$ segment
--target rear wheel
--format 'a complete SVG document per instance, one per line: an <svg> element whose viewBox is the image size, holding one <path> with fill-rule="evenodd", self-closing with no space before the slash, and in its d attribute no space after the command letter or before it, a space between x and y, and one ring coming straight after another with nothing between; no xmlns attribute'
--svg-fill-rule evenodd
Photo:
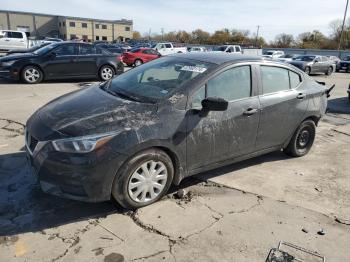
<svg viewBox="0 0 350 262"><path fill-rule="evenodd" d="M143 63L143 61L139 59L136 59L134 62L134 66L136 67L142 65Z"/></svg>
<svg viewBox="0 0 350 262"><path fill-rule="evenodd" d="M163 151L156 149L151 149L139 153L133 157L125 164L121 168L114 181L112 189L112 194L116 201L125 208L130 209L136 209L153 203L160 199L168 190L172 182L174 173L174 168L170 157Z"/></svg>
<svg viewBox="0 0 350 262"><path fill-rule="evenodd" d="M314 121L310 120L307 120L301 123L301 124L295 132L287 147L283 151L288 155L295 157L300 157L305 155L308 153L312 146L315 138L316 132L316 126Z"/></svg>
<svg viewBox="0 0 350 262"><path fill-rule="evenodd" d="M115 73L114 69L110 66L109 65L105 65L101 67L99 72L99 76L102 81L107 81L111 79L115 74Z"/></svg>
<svg viewBox="0 0 350 262"><path fill-rule="evenodd" d="M311 68L310 67L306 67L304 71L305 71L306 74L310 75L311 73Z"/></svg>
<svg viewBox="0 0 350 262"><path fill-rule="evenodd" d="M43 79L43 74L41 70L36 66L26 66L22 71L21 77L24 82L28 84L35 84L40 83Z"/></svg>
<svg viewBox="0 0 350 262"><path fill-rule="evenodd" d="M327 70L326 75L328 75L328 76L332 74L333 72L333 67L329 67Z"/></svg>

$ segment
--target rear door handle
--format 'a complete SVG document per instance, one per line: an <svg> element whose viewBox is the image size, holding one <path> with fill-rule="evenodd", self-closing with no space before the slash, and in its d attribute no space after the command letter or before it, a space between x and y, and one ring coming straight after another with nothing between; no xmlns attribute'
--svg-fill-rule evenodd
<svg viewBox="0 0 350 262"><path fill-rule="evenodd" d="M258 112L258 109L248 108L247 110L243 112L243 115L248 116L252 115Z"/></svg>
<svg viewBox="0 0 350 262"><path fill-rule="evenodd" d="M300 93L297 95L297 99L304 99L306 96L306 94Z"/></svg>

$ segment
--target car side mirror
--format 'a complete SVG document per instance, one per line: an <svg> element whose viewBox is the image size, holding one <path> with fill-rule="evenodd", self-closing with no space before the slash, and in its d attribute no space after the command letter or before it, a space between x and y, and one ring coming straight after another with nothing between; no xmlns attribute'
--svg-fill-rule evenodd
<svg viewBox="0 0 350 262"><path fill-rule="evenodd" d="M208 111L226 111L228 107L228 103L225 99L217 97L208 97L205 99L201 101L203 102L201 102L203 110Z"/></svg>

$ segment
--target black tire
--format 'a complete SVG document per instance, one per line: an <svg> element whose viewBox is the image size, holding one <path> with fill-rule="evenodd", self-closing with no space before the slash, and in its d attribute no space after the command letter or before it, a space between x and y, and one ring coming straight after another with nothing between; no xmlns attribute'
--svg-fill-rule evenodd
<svg viewBox="0 0 350 262"><path fill-rule="evenodd" d="M305 120L305 121L301 123L301 124L295 132L288 145L284 150L285 153L290 156L296 157L300 157L306 155L310 150L313 144L315 138L316 132L316 126L314 121L310 120Z"/></svg>
<svg viewBox="0 0 350 262"><path fill-rule="evenodd" d="M165 195L171 185L173 179L174 173L174 167L172 161L168 155L164 151L156 149L149 149L139 153L134 156L123 165L117 173L112 186L112 195L115 200L123 207L127 209L136 209L153 203L157 201ZM167 174L167 179L164 188L158 194L155 198L146 202L137 202L130 197L128 186L132 179L133 174L139 169L141 165L149 162L150 161L154 161L163 163L166 168Z"/></svg>
<svg viewBox="0 0 350 262"><path fill-rule="evenodd" d="M348 96L349 102L350 100L350 94L349 92Z"/></svg>
<svg viewBox="0 0 350 262"><path fill-rule="evenodd" d="M133 65L136 67L142 65L143 63L144 62L140 59L137 59L135 60Z"/></svg>
<svg viewBox="0 0 350 262"><path fill-rule="evenodd" d="M29 65L29 66L24 67L21 72L21 79L24 83L29 84L35 84L40 83L43 79L43 73L39 67L33 65Z"/></svg>
<svg viewBox="0 0 350 262"><path fill-rule="evenodd" d="M112 66L108 65L105 65L101 66L101 67L99 71L99 78L103 81L107 81L111 79L115 74L115 70Z"/></svg>
<svg viewBox="0 0 350 262"><path fill-rule="evenodd" d="M311 66L310 68L309 66L305 68L304 72L309 75L311 74Z"/></svg>
<svg viewBox="0 0 350 262"><path fill-rule="evenodd" d="M333 67L330 66L327 70L327 72L325 73L328 77L329 76L333 73Z"/></svg>

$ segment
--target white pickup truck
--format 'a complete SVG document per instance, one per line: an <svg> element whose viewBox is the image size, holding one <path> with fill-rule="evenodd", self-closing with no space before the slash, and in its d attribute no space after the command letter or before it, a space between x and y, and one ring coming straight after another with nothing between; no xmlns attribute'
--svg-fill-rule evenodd
<svg viewBox="0 0 350 262"><path fill-rule="evenodd" d="M242 51L241 46L237 45L220 45L222 46L217 46L213 48L212 52L222 52L231 53L242 54Z"/></svg>
<svg viewBox="0 0 350 262"><path fill-rule="evenodd" d="M162 56L167 55L173 54L176 53L185 53L187 52L187 48L185 46L183 47L175 47L172 43L168 42L163 42L165 43L159 43L155 44L152 48L158 51Z"/></svg>
<svg viewBox="0 0 350 262"><path fill-rule="evenodd" d="M0 50L4 50L23 49L29 48L37 44L37 41L33 40L29 40L25 32L8 30L1 30L0 33Z"/></svg>

